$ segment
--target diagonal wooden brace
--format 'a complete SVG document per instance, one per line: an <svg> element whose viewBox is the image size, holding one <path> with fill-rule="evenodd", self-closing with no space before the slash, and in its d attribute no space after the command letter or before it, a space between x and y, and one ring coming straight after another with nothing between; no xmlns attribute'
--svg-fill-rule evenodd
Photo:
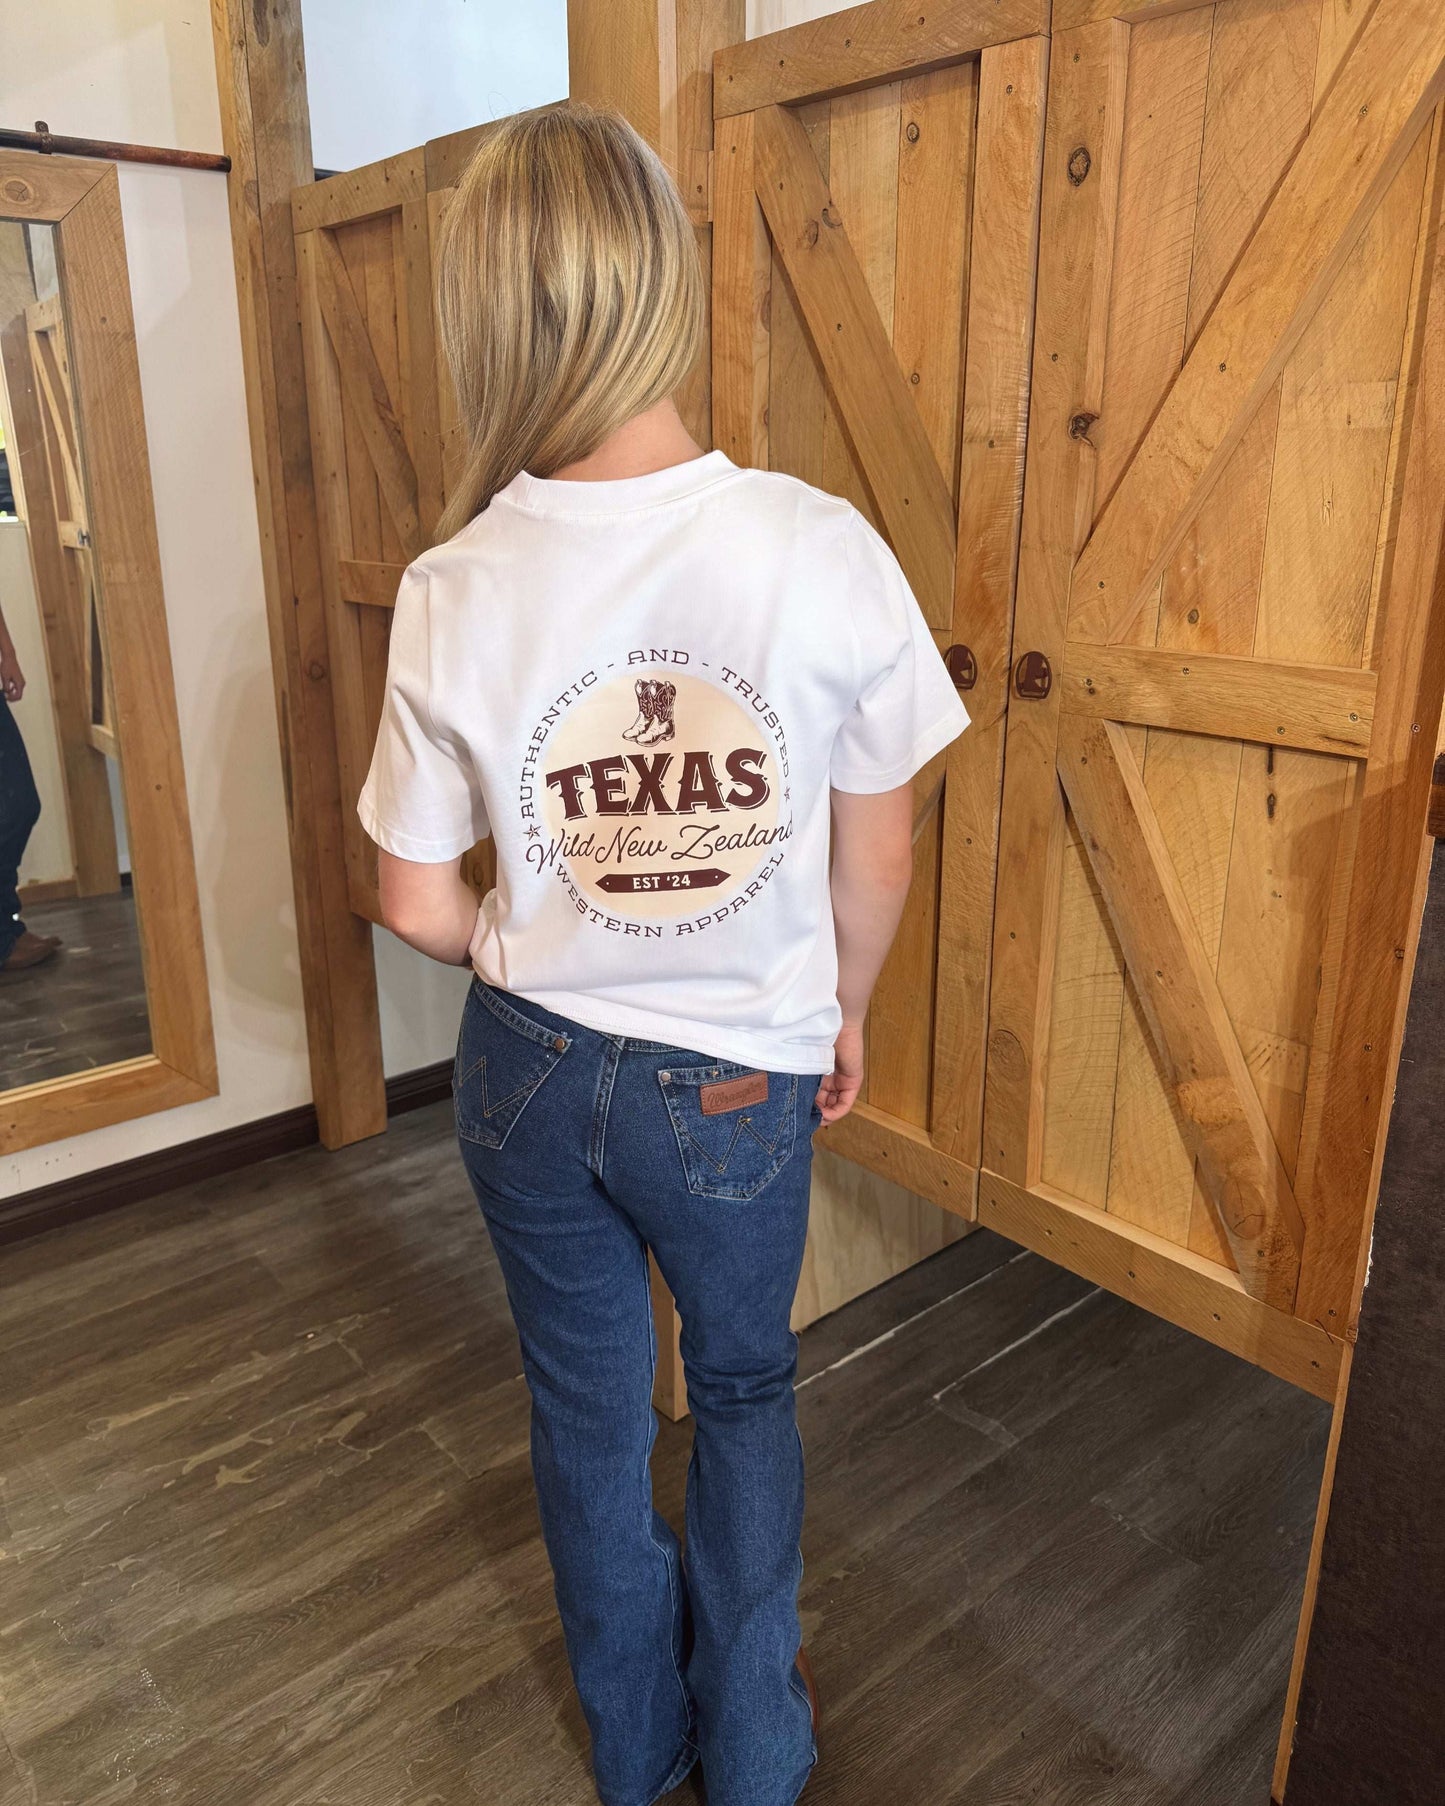
<svg viewBox="0 0 1445 1806"><path fill-rule="evenodd" d="M414 555L422 549L416 470L344 262L332 234L324 229L317 231L317 298L336 356L344 394L376 470L379 486L405 548Z"/></svg>
<svg viewBox="0 0 1445 1806"><path fill-rule="evenodd" d="M1445 90L1445 9L1438 0L1380 0L1168 395L1101 517L1074 570L1070 616L1070 637L1102 644L1120 642L1334 282Z"/></svg>
<svg viewBox="0 0 1445 1806"><path fill-rule="evenodd" d="M953 498L868 287L867 281L800 122L774 105L753 114L755 182L776 251L791 282L842 419L899 560L930 624L942 628L951 621L956 523Z"/></svg>
<svg viewBox="0 0 1445 1806"><path fill-rule="evenodd" d="M1144 782L1123 731L1116 723L1065 714L1060 724L1058 768L1150 1032L1179 1108L1183 1132L1195 1155L1245 1286L1251 1294L1281 1309L1291 1310L1298 1284L1304 1225L1208 957L1201 943Z"/></svg>

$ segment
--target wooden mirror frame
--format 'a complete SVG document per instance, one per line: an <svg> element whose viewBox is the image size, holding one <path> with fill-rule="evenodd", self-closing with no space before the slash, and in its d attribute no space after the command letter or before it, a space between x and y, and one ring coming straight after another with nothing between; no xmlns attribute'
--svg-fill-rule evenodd
<svg viewBox="0 0 1445 1806"><path fill-rule="evenodd" d="M158 547L117 173L113 164L0 148L0 217L53 225L102 600L109 619L108 647L152 1045L151 1054L0 1093L0 1155L216 1095L219 1089L192 841ZM25 484L39 446L28 434L26 450L15 449ZM27 397L12 396L12 408L23 420Z"/></svg>

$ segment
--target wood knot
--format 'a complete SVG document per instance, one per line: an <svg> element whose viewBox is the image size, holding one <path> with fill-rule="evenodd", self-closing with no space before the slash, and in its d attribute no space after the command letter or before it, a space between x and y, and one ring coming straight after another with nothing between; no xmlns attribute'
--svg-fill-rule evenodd
<svg viewBox="0 0 1445 1806"><path fill-rule="evenodd" d="M1021 1075L1026 1065L1021 1044L1018 1039L1011 1031L1001 1028L995 1030L989 1038L989 1058L1002 1077L1015 1078Z"/></svg>
<svg viewBox="0 0 1445 1806"><path fill-rule="evenodd" d="M1080 187L1087 178L1092 168L1092 155L1086 147L1080 145L1070 155L1067 167L1068 179L1073 186Z"/></svg>
<svg viewBox="0 0 1445 1806"><path fill-rule="evenodd" d="M1089 433L1099 417L1097 413L1082 411L1070 418L1068 432L1071 439L1089 444L1093 449L1093 442L1089 437Z"/></svg>

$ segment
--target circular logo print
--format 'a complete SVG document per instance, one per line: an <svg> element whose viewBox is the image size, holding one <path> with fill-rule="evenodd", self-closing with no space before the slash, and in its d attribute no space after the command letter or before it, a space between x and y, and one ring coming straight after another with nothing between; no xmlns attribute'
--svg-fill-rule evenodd
<svg viewBox="0 0 1445 1806"><path fill-rule="evenodd" d="M790 830L790 813L780 810L784 785L775 743L743 703L704 678L670 667L650 667L651 675L618 677L599 684L574 704L545 744L538 788L550 853L597 906L619 916L648 919L681 916L715 906L742 887Z"/></svg>

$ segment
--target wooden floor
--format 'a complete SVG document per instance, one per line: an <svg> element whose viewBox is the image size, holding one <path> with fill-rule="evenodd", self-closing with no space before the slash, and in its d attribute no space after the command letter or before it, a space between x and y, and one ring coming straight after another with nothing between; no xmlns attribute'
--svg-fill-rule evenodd
<svg viewBox="0 0 1445 1806"><path fill-rule="evenodd" d="M0 1806L584 1806L593 1798L534 1513L526 1455L527 1405L499 1277L437 1105L339 1156L308 1150L0 1253ZM805 1332L799 1406L810 1471L803 1613L825 1706L821 1762L804 1798L819 1805L1264 1806L1328 1418L1323 1405L982 1232ZM660 1505L677 1522L689 1429L664 1424L655 1459Z"/></svg>
<svg viewBox="0 0 1445 1806"><path fill-rule="evenodd" d="M27 905L22 912L25 925L37 935L59 935L64 945L51 961L0 981L0 1090L33 1084L149 1054L152 1043L134 898L129 887L110 894Z"/></svg>

